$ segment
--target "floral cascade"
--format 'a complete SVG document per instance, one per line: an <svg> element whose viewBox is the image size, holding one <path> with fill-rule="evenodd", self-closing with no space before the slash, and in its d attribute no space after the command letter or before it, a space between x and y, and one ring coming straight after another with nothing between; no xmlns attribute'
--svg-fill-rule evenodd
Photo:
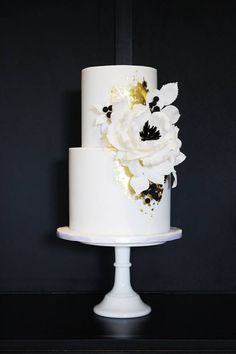
<svg viewBox="0 0 236 354"><path fill-rule="evenodd" d="M179 110L172 104L176 99L178 95L178 87L177 83L170 83L162 86L160 90L157 89L149 90L145 80L128 87L116 87L111 90L110 102L100 106L96 106L95 110L97 114L96 125L101 126L101 137L104 147L109 148L113 153L115 159L119 164L128 178L127 182L130 194L138 198L142 198L147 205L153 200L159 203L161 199L163 191L163 186L168 176L172 174L174 178L172 187L177 186L177 178L175 166L183 162L186 156L180 150L181 146L181 142L178 137L179 130L176 124L180 116Z"/></svg>

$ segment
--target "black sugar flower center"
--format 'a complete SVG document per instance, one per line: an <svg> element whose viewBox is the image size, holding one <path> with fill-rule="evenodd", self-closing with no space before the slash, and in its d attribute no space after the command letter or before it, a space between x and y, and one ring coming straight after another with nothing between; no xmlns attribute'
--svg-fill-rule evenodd
<svg viewBox="0 0 236 354"><path fill-rule="evenodd" d="M151 140L157 140L161 137L160 132L157 128L156 126L150 126L149 121L146 121L144 125L143 130L139 133L142 141Z"/></svg>

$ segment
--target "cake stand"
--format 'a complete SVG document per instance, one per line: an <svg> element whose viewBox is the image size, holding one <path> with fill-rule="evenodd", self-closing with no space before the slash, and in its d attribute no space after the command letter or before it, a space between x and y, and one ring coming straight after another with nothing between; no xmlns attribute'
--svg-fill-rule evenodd
<svg viewBox="0 0 236 354"><path fill-rule="evenodd" d="M68 227L61 227L57 229L57 236L62 239L71 241L75 241L90 245L98 246L113 247L115 248L115 264L114 262L115 271L114 284L112 290L107 294L105 296L101 303L95 306L93 310L98 315L113 318L133 318L147 315L151 312L151 308L142 301L140 297L132 288L130 281L130 269L131 265L130 260L130 247L136 247L151 246L163 244L163 243L181 238L182 234L182 229L172 227L169 232L160 234L146 236L136 235L131 236L105 235L93 235L95 236L82 235L72 230Z"/></svg>

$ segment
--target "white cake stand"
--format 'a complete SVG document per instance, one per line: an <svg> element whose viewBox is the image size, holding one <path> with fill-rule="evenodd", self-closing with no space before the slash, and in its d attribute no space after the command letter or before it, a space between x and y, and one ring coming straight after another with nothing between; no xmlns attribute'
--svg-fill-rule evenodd
<svg viewBox="0 0 236 354"><path fill-rule="evenodd" d="M172 227L168 233L145 236L137 235L131 236L103 235L85 236L73 231L68 227L62 227L57 229L57 236L61 239L80 242L86 244L98 246L113 247L115 248L115 264L114 262L115 271L114 284L112 290L107 294L105 296L101 303L95 306L93 310L98 315L113 318L133 318L147 315L151 312L151 308L142 301L140 297L132 288L130 281L130 269L131 265L130 260L130 247L138 247L159 245L163 243L181 238L182 234L182 230L177 228Z"/></svg>

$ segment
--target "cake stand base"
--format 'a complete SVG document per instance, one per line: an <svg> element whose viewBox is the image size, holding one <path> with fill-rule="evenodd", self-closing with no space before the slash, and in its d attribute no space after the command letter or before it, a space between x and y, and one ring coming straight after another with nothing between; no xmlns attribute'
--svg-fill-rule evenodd
<svg viewBox="0 0 236 354"><path fill-rule="evenodd" d="M151 312L151 308L142 301L140 297L132 288L130 282L130 271L131 263L129 262L130 258L130 247L115 247L115 261L114 265L115 269L115 276L114 285L111 291L106 295L101 303L94 307L94 312L101 316L116 318L131 318L143 316L147 315Z"/></svg>
<svg viewBox="0 0 236 354"><path fill-rule="evenodd" d="M93 308L95 314L105 317L114 318L133 318L145 316L151 312L151 308L143 302L138 294L134 292L133 294L129 296L127 295L123 297L119 296L114 296L110 291L104 298L102 302L97 305Z"/></svg>
<svg viewBox="0 0 236 354"><path fill-rule="evenodd" d="M129 236L122 236L112 235L114 236L100 235L92 236L82 235L66 227L62 227L57 230L58 237L66 240L75 241L98 246L109 246L115 248L115 261L114 265L115 269L114 284L112 289L109 293L105 295L104 299L97 305L93 309L96 314L101 316L113 318L133 318L147 315L151 312L151 308L142 301L140 297L132 288L130 281L130 269L131 265L130 260L130 247L145 246L159 245L169 241L181 238L183 231L177 228L172 228L168 233L146 236L144 237L139 235Z"/></svg>

